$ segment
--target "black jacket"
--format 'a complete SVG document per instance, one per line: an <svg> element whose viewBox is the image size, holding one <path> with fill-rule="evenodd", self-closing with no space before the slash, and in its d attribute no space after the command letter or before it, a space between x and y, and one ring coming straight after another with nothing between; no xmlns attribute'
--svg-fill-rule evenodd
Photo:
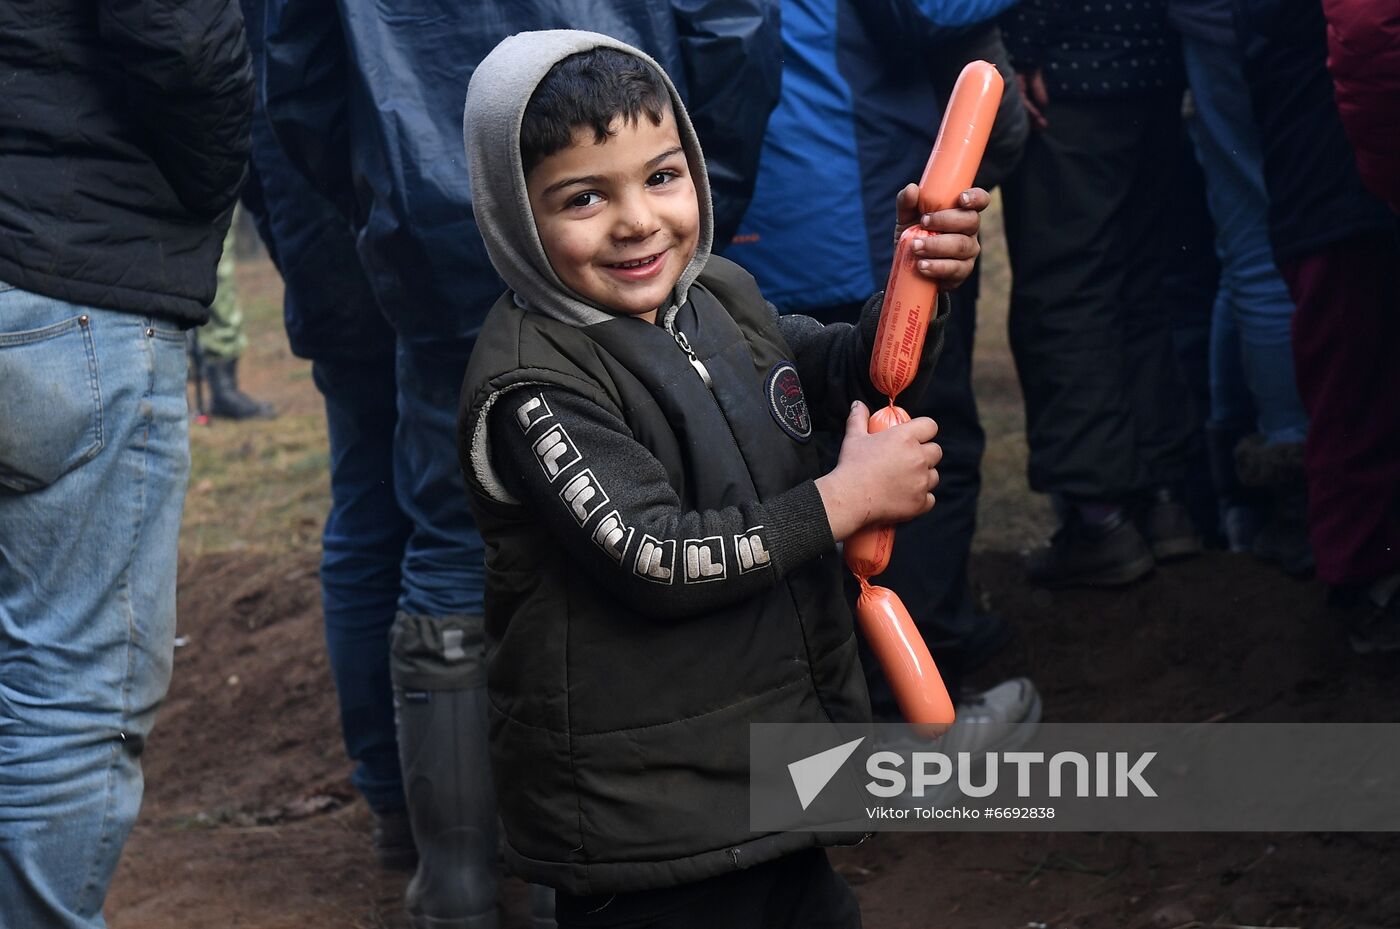
<svg viewBox="0 0 1400 929"><path fill-rule="evenodd" d="M12 0L0 7L0 279L34 292L76 303L160 316L191 324L204 322L215 291L216 263L247 164L253 83L237 0Z"/></svg>
<svg viewBox="0 0 1400 929"><path fill-rule="evenodd" d="M1394 215L1363 185L1352 146L1344 131L1327 62L1327 26L1320 0L1237 0L1237 39L1244 58L1244 71L1260 136L1265 181L1268 190L1270 238L1276 261L1282 264L1351 237L1394 233Z"/></svg>
<svg viewBox="0 0 1400 929"><path fill-rule="evenodd" d="M575 893L625 892L690 882L748 867L810 846L851 840L859 836L805 832L759 834L749 831L749 722L860 723L870 712L842 583L843 572L813 479L821 473L812 431L841 430L851 397L876 398L867 374L879 303L866 312L863 325L822 327L800 316L776 317L746 272L714 257L686 302L664 326L623 316L581 328L517 309L508 294L493 310L480 336L464 386L458 441L487 551L487 617L493 766L511 865L525 877ZM490 431L505 445L516 432L527 438L528 469L510 470L524 456L491 452ZM929 328L923 381L938 355L947 305ZM708 389L670 329L683 333L711 379ZM572 418L560 415L543 397L575 397Z"/></svg>

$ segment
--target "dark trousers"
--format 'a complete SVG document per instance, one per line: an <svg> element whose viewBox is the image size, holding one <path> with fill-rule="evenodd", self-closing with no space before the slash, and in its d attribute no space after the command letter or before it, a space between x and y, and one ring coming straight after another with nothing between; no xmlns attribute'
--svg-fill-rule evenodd
<svg viewBox="0 0 1400 929"><path fill-rule="evenodd" d="M1400 570L1400 368L1396 358L1400 340L1400 246L1393 235L1370 235L1346 240L1283 264L1282 271L1298 308L1294 320L1294 351L1299 389L1311 423L1303 450L1308 485L1308 523L1319 578L1330 584L1364 584Z"/></svg>
<svg viewBox="0 0 1400 929"><path fill-rule="evenodd" d="M390 356L371 360L323 360L313 363L313 378L325 401L329 439L332 505L324 528L321 573L323 609L329 658L339 701L342 732L347 753L356 766L351 779L371 808L380 811L404 807L389 668L389 631L395 617L402 586L401 564L413 524L397 503L394 475L394 436L397 424L397 393L394 358Z"/></svg>
<svg viewBox="0 0 1400 929"><path fill-rule="evenodd" d="M944 452L935 507L928 513L899 526L889 568L872 582L894 590L905 604L930 649L948 689L956 695L965 672L986 660L1007 635L1005 625L974 612L967 574L980 490L980 464L985 445L971 381L979 277L977 271L952 295L953 307L932 385L923 398L900 397L901 405L913 416L930 416L940 425L937 440ZM895 720L902 718L890 687L862 639L862 659L875 718ZM860 304L803 311L825 322L851 322L859 318ZM859 591L852 579L847 587L852 605Z"/></svg>
<svg viewBox="0 0 1400 929"><path fill-rule="evenodd" d="M1046 111L1049 128L1032 133L1019 169L1003 185L1006 234L1013 273L1009 333L1025 399L1031 489L1091 499L1122 500L1147 487L1178 484L1186 476L1193 432L1193 416L1174 351L1169 313L1159 287L1170 256L1162 222L1181 137L1180 94L1166 93L1121 100L1052 100Z"/></svg>
<svg viewBox="0 0 1400 929"><path fill-rule="evenodd" d="M811 849L744 870L677 887L614 895L580 896L559 893L555 902L559 929L734 929L861 929L859 906L852 889L831 867L824 849Z"/></svg>

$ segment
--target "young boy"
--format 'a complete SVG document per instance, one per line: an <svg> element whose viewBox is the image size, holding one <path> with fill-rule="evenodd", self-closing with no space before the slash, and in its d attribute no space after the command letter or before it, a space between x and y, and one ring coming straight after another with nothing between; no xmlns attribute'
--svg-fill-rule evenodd
<svg viewBox="0 0 1400 929"><path fill-rule="evenodd" d="M560 926L859 926L855 896L831 869L821 846L860 838L807 832L756 834L748 829L748 724L755 722L864 722L870 716L836 544L865 525L902 521L931 508L940 453L928 418L869 436L867 404L882 403L867 376L880 302L872 299L858 328L775 315L745 271L711 254L710 201L701 149L675 88L648 57L604 35L563 31L518 34L499 45L474 73L467 99L464 129L476 218L495 266L510 287L484 323L465 380L458 430L462 463L487 549L487 614L493 762L511 867L527 879L557 887ZM984 191L968 191L960 209L927 216L921 272L951 288L971 270ZM845 429L838 465L823 475L813 432ZM947 311L946 299L929 333L921 375L932 370ZM913 185L898 197L899 223L917 220Z"/></svg>

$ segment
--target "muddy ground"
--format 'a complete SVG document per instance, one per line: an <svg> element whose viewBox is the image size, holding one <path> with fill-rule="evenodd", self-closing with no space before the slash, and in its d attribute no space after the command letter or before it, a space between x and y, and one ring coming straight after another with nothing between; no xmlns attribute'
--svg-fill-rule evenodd
<svg viewBox="0 0 1400 929"><path fill-rule="evenodd" d="M368 854L368 812L349 786L320 624L315 514L324 512L324 428L305 364L291 357L279 335L276 277L263 262L243 268L253 346L243 366L249 391L275 400L285 413L277 423L199 430L180 574L179 635L174 681L146 756L147 798L107 903L113 929L216 927L323 929L401 926L402 875L379 871ZM1018 640L978 677L985 683L1024 673L1036 680L1050 721L1384 721L1397 717L1397 660L1351 656L1317 583L1288 579L1246 557L1215 553L1166 569L1124 593L1045 593L1026 586L1016 549L1045 526L1045 505L1025 492L1016 388L994 293L983 304L987 327L979 342L978 385L989 433L988 484L973 571L981 597L1015 624ZM1400 927L1400 837L1380 834L884 834L833 857L861 896L866 926L882 929L949 927L978 929L1241 926ZM510 882L505 892L508 926L524 925L520 885Z"/></svg>

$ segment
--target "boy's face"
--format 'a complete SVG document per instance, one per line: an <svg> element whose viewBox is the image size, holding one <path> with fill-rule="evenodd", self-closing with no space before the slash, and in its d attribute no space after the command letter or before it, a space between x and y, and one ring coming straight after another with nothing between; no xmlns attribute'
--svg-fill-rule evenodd
<svg viewBox="0 0 1400 929"><path fill-rule="evenodd" d="M526 177L527 192L539 236L549 262L560 280L576 293L607 309L655 322L657 309L664 303L697 249L700 207L673 116L668 107L659 126L643 114L632 124L617 118L611 128L616 131L601 143L595 143L592 129L575 130L572 144L540 161Z"/></svg>

